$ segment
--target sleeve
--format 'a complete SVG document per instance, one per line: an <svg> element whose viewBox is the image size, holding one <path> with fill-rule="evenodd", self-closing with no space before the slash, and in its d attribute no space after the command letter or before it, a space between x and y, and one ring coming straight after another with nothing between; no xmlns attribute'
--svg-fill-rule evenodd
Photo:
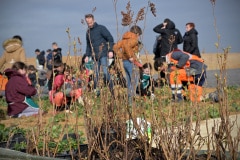
<svg viewBox="0 0 240 160"><path fill-rule="evenodd" d="M190 36L192 41L191 44L189 51L191 53L193 53L194 50L197 46L197 42L198 44L197 39L197 35L195 34L191 34Z"/></svg>
<svg viewBox="0 0 240 160"><path fill-rule="evenodd" d="M177 52L173 52L172 57L174 59L178 61L177 66L179 68L185 67L184 66L187 62L189 59L189 55L186 54L181 52L182 51L175 51Z"/></svg>
<svg viewBox="0 0 240 160"><path fill-rule="evenodd" d="M57 76L56 76L54 80L54 85L53 83L54 87L52 88L56 89L59 89L64 83L63 75L59 75Z"/></svg>
<svg viewBox="0 0 240 160"><path fill-rule="evenodd" d="M165 32L165 29L162 29L163 25L162 23L158 25L153 28L153 31L157 33L161 33L160 34Z"/></svg>
<svg viewBox="0 0 240 160"><path fill-rule="evenodd" d="M183 39L180 31L178 29L177 32L177 44L181 44L183 41Z"/></svg>
<svg viewBox="0 0 240 160"><path fill-rule="evenodd" d="M91 46L89 38L90 38L88 34L88 32L87 30L86 37L86 55L88 56L92 56Z"/></svg>
<svg viewBox="0 0 240 160"><path fill-rule="evenodd" d="M5 57L6 53L5 51L0 59L0 71L6 61L6 55Z"/></svg>
<svg viewBox="0 0 240 160"><path fill-rule="evenodd" d="M24 95L28 96L32 96L36 94L37 92L36 88L35 88L32 86L28 84L27 79L19 79L18 82L18 84L16 88L18 92Z"/></svg>
<svg viewBox="0 0 240 160"><path fill-rule="evenodd" d="M135 53L135 49L134 51L135 47L139 46L138 45L138 40L136 39L131 39L127 40L128 41L124 44L124 48L125 52L126 53L128 58L132 58L136 59Z"/></svg>
<svg viewBox="0 0 240 160"><path fill-rule="evenodd" d="M116 54L116 55L118 58L122 58L122 40L121 40L116 43L115 44L113 47L113 49Z"/></svg>

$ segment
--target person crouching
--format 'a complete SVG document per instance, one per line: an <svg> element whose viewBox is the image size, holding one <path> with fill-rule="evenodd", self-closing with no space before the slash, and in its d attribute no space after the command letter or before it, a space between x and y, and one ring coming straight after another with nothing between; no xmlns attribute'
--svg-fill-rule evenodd
<svg viewBox="0 0 240 160"><path fill-rule="evenodd" d="M183 83L185 82L187 85L189 92L189 99L194 102L203 100L202 99L202 87L205 81L206 77L206 70L207 66L204 64L204 60L198 57L199 56L192 55L186 52L177 49L167 54L166 58L167 58L166 62L168 63L168 69L170 73L169 77L170 81L170 84L172 92L172 96L173 100L178 101L182 101L183 99Z"/></svg>
<svg viewBox="0 0 240 160"><path fill-rule="evenodd" d="M8 109L7 114L11 117L16 118L24 116L30 116L38 114L39 110L38 105L34 104L35 103L31 100L31 96L34 96L37 92L36 88L28 83L27 77L26 74L27 70L27 66L25 63L21 62L15 62L12 67L10 70L10 68L5 70L5 74L8 78L8 81L6 85L6 100L8 104ZM27 99L34 103L32 105L27 102Z"/></svg>

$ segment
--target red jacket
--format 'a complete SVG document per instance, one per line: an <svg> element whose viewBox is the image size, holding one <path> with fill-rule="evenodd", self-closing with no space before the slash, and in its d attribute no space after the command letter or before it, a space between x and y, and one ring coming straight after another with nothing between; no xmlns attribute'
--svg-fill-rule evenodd
<svg viewBox="0 0 240 160"><path fill-rule="evenodd" d="M6 85L6 90L5 92L6 96L6 100L8 104L8 115L10 116L15 115L20 113L28 107L28 106L25 102L24 104L25 96L32 96L36 94L37 92L37 91L33 86L29 85L27 81L26 76L22 75L18 72L14 70L10 69L8 69L4 71L9 80L8 81Z"/></svg>
<svg viewBox="0 0 240 160"><path fill-rule="evenodd" d="M63 74L59 74L54 78L53 87L54 92L55 91L59 91L64 83L64 75Z"/></svg>

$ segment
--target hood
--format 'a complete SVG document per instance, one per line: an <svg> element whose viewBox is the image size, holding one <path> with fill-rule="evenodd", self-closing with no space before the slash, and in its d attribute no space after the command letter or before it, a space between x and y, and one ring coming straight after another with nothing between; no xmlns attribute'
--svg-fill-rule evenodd
<svg viewBox="0 0 240 160"><path fill-rule="evenodd" d="M6 52L10 53L15 51L21 47L22 47L22 41L21 41L17 39L9 39L3 42L3 48L4 48Z"/></svg>
<svg viewBox="0 0 240 160"><path fill-rule="evenodd" d="M193 28L186 33L190 34L194 34L198 35L198 33L196 29L194 28Z"/></svg>
<svg viewBox="0 0 240 160"><path fill-rule="evenodd" d="M9 79L14 76L22 76L20 73L15 70L8 68L10 69L6 69L4 72L4 73L8 78Z"/></svg>
<svg viewBox="0 0 240 160"><path fill-rule="evenodd" d="M169 29L175 29L175 23L173 21L169 20L167 23L166 28Z"/></svg>
<svg viewBox="0 0 240 160"><path fill-rule="evenodd" d="M44 50L40 52L41 53L39 54L44 56L45 55L45 51Z"/></svg>
<svg viewBox="0 0 240 160"><path fill-rule="evenodd" d="M136 39L137 37L137 35L129 31L125 33L122 38L124 40L133 39L131 38Z"/></svg>

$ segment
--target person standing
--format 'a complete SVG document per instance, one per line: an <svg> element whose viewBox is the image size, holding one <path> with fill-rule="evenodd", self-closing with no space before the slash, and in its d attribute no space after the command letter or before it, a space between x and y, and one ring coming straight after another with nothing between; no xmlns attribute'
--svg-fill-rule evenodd
<svg viewBox="0 0 240 160"><path fill-rule="evenodd" d="M55 42L53 42L52 45L53 51L51 52L56 52L55 55L58 55L59 58L57 59L60 59L62 62L62 49L57 46L59 45Z"/></svg>
<svg viewBox="0 0 240 160"><path fill-rule="evenodd" d="M183 37L183 51L190 53L190 54L198 56L200 59L201 57L198 45L198 33L196 29L195 28L195 24L191 22L190 22L186 24L186 31Z"/></svg>
<svg viewBox="0 0 240 160"><path fill-rule="evenodd" d="M123 34L122 39L115 44L113 48L114 52L116 53L118 57L122 59L123 63L124 71L125 69L127 83L128 93L128 103L130 104L132 103L132 99L136 92L136 90L138 79L138 74L139 72L138 67L140 66L135 65L138 60L137 56L136 55L139 51L139 38L142 33L142 29L138 26L133 26L129 29L131 30Z"/></svg>
<svg viewBox="0 0 240 160"><path fill-rule="evenodd" d="M104 82L108 81L109 79L109 75L107 69L108 65L107 56L108 51L112 49L114 42L114 41L113 37L109 31L105 26L101 25L99 25L96 21L95 23L94 15L92 14L89 14L85 15L85 20L88 26L87 32L86 35L86 55L94 58L94 61L96 61L94 69L96 74L94 78L94 89L96 89L99 77L100 69L104 70L103 71L104 77Z"/></svg>
<svg viewBox="0 0 240 160"><path fill-rule="evenodd" d="M45 52L48 53L46 55L46 59L45 57L46 61L46 66L48 70L52 70L52 57L53 59L52 51L53 50L49 49Z"/></svg>
<svg viewBox="0 0 240 160"><path fill-rule="evenodd" d="M11 38L6 40L3 42L3 46L4 50L5 50L0 59L0 72L4 73L3 72L4 70L8 68L11 68L13 63L17 61L20 61L25 63L26 61L25 49L23 47L23 42L21 36L17 35L16 35Z"/></svg>
<svg viewBox="0 0 240 160"><path fill-rule="evenodd" d="M16 35L11 38L4 41L2 47L3 45L4 52L1 57L0 60L0 74L1 72L0 79L0 96L5 95L5 87L8 80L4 75L3 77L4 71L5 69L10 68L12 67L13 63L15 63L17 61L21 61L25 63L26 61L25 49L23 47L23 42L21 36L17 35Z"/></svg>
<svg viewBox="0 0 240 160"><path fill-rule="evenodd" d="M163 23L162 23L158 25L153 28L153 31L157 33L160 33L161 36L160 43L158 46L159 48L160 46L159 53L155 53L155 56L158 57L165 57L169 52L173 51L173 50L178 48L178 44L180 44L184 41L183 40L182 36L180 32L176 27L175 29L175 23L169 19L167 18L166 18Z"/></svg>
<svg viewBox="0 0 240 160"><path fill-rule="evenodd" d="M39 49L37 49L35 50L37 65L36 64L37 68L44 68L45 62L45 51L41 51L41 53ZM40 67L41 66L43 67Z"/></svg>

